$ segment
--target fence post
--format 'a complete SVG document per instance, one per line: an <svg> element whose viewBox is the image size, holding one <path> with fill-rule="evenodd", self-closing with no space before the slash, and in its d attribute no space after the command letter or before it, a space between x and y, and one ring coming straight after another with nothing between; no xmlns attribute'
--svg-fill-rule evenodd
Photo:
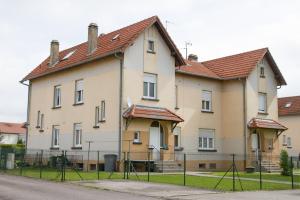
<svg viewBox="0 0 300 200"><path fill-rule="evenodd" d="M98 150L97 153L97 178L99 181L100 177L100 173L99 175L100 171L99 160L99 156L100 152Z"/></svg>
<svg viewBox="0 0 300 200"><path fill-rule="evenodd" d="M129 179L130 163L129 164L130 161L130 152L127 152L127 179Z"/></svg>
<svg viewBox="0 0 300 200"><path fill-rule="evenodd" d="M42 179L42 164L43 154L43 150L41 150L39 163L40 175L40 179Z"/></svg>
<svg viewBox="0 0 300 200"><path fill-rule="evenodd" d="M126 168L127 170L126 163L126 152L123 152L123 157L124 155L123 162L123 179L126 179Z"/></svg>
<svg viewBox="0 0 300 200"><path fill-rule="evenodd" d="M232 162L233 166L232 164L233 168L233 172L232 176L233 180L233 191L235 191L235 166L234 168L235 164L235 154L231 155L233 156L233 161L232 159L233 164Z"/></svg>
<svg viewBox="0 0 300 200"><path fill-rule="evenodd" d="M260 184L260 190L262 190L262 164L261 166L262 158L261 151L259 151L259 170Z"/></svg>
<svg viewBox="0 0 300 200"><path fill-rule="evenodd" d="M294 189L294 181L293 168L293 158L291 155L290 164L290 169L291 177L292 189Z"/></svg>
<svg viewBox="0 0 300 200"><path fill-rule="evenodd" d="M150 152L148 149L148 156L147 154L148 160L148 162L147 169L148 167L147 171L148 169L147 179L148 183L150 180Z"/></svg>
<svg viewBox="0 0 300 200"><path fill-rule="evenodd" d="M63 182L64 178L64 168L63 170L64 166L64 150L62 150L61 159L61 182Z"/></svg>
<svg viewBox="0 0 300 200"><path fill-rule="evenodd" d="M186 183L186 153L184 153L184 174L183 172L184 178L184 184L183 184L185 187Z"/></svg>
<svg viewBox="0 0 300 200"><path fill-rule="evenodd" d="M25 158L24 160L25 155L25 151L22 150L22 155L21 153L22 158L21 156L20 170L20 176L22 176L23 172L23 168L24 162Z"/></svg>

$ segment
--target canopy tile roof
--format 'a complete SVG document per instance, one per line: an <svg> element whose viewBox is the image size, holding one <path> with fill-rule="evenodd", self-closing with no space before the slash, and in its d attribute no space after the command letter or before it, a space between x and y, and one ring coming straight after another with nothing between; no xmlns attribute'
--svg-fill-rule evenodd
<svg viewBox="0 0 300 200"><path fill-rule="evenodd" d="M4 122L0 122L0 133L11 134L25 134L26 132L25 123L12 123Z"/></svg>
<svg viewBox="0 0 300 200"><path fill-rule="evenodd" d="M253 118L249 121L248 126L250 128L255 128L270 129L283 130L287 130L287 127L284 126L278 122L274 120L270 119Z"/></svg>
<svg viewBox="0 0 300 200"><path fill-rule="evenodd" d="M130 107L124 112L123 117L126 118L140 118L151 119L178 122L176 123L185 121L180 117L174 113L169 110L165 108L157 107L152 107L140 105L133 105Z"/></svg>
<svg viewBox="0 0 300 200"><path fill-rule="evenodd" d="M300 115L300 96L290 96L292 97L288 97L278 98L278 108L279 116L296 115Z"/></svg>

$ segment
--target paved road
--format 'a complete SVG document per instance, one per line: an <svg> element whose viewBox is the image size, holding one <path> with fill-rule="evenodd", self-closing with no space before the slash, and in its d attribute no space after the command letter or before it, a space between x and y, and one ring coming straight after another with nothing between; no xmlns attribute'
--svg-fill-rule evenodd
<svg viewBox="0 0 300 200"><path fill-rule="evenodd" d="M113 199L118 200L154 200L154 198L139 196L134 194L115 192L83 187L69 184L65 183L58 183L39 180L21 177L10 176L6 175L0 174L0 200L96 200L94 199L109 200Z"/></svg>

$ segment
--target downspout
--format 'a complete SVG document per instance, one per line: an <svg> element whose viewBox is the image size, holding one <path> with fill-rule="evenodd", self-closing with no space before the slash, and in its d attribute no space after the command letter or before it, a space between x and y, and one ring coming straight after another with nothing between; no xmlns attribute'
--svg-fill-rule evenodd
<svg viewBox="0 0 300 200"><path fill-rule="evenodd" d="M114 55L118 60L119 58L120 63L120 67L119 86L119 118L118 133L119 131L118 140L118 156L119 160L121 160L122 142L122 114L123 106L122 108L123 96L123 67L124 59L123 55L121 56L118 55L118 53L115 53Z"/></svg>
<svg viewBox="0 0 300 200"><path fill-rule="evenodd" d="M26 126L25 124L26 128L25 143L25 149L27 149L28 140L28 136L29 132L28 134L29 118L30 107L31 95L31 85L30 81L29 84L26 84L22 81L20 81L21 84L27 86L28 88L27 106L27 113Z"/></svg>
<svg viewBox="0 0 300 200"><path fill-rule="evenodd" d="M246 79L244 79L242 80L243 88L243 119L244 123L242 124L244 124L243 128L244 134L244 168L248 167L247 166L247 106L246 89Z"/></svg>

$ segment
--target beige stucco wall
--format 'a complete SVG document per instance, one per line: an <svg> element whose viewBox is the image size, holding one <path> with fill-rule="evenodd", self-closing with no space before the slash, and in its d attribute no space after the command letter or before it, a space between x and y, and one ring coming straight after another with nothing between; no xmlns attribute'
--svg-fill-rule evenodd
<svg viewBox="0 0 300 200"><path fill-rule="evenodd" d="M280 139L279 137L280 144L279 144L281 149L284 149L288 151L289 155L295 156L299 156L300 152L300 132L299 134L300 128L300 116L298 115L291 115L289 116L279 116L279 122L283 124L288 127L288 130L281 134ZM285 146L283 146L283 135L286 135L286 137L291 137L292 148L288 148Z"/></svg>
<svg viewBox="0 0 300 200"><path fill-rule="evenodd" d="M51 145L52 125L60 125L60 148L69 150L73 145L73 123L82 123L83 136L82 141L83 149L86 150L88 145L86 141L90 140L94 142L90 145L92 150L107 150L117 152L118 140L118 114L119 78L119 60L113 57L109 57L99 61L87 64L37 79L32 80L32 89L30 106L28 148L41 149L49 149ZM100 105L101 100L105 100L106 104L106 121L99 124L100 128L97 129L93 128L95 120L95 107ZM84 101L84 105L73 106L74 102L75 81L79 79L83 79L84 85L83 97ZM58 109L52 109L53 105L54 85L61 85L61 89L62 97L61 96L62 106ZM39 109L44 115L44 132L39 132L39 129L35 128L37 123L37 113Z"/></svg>

